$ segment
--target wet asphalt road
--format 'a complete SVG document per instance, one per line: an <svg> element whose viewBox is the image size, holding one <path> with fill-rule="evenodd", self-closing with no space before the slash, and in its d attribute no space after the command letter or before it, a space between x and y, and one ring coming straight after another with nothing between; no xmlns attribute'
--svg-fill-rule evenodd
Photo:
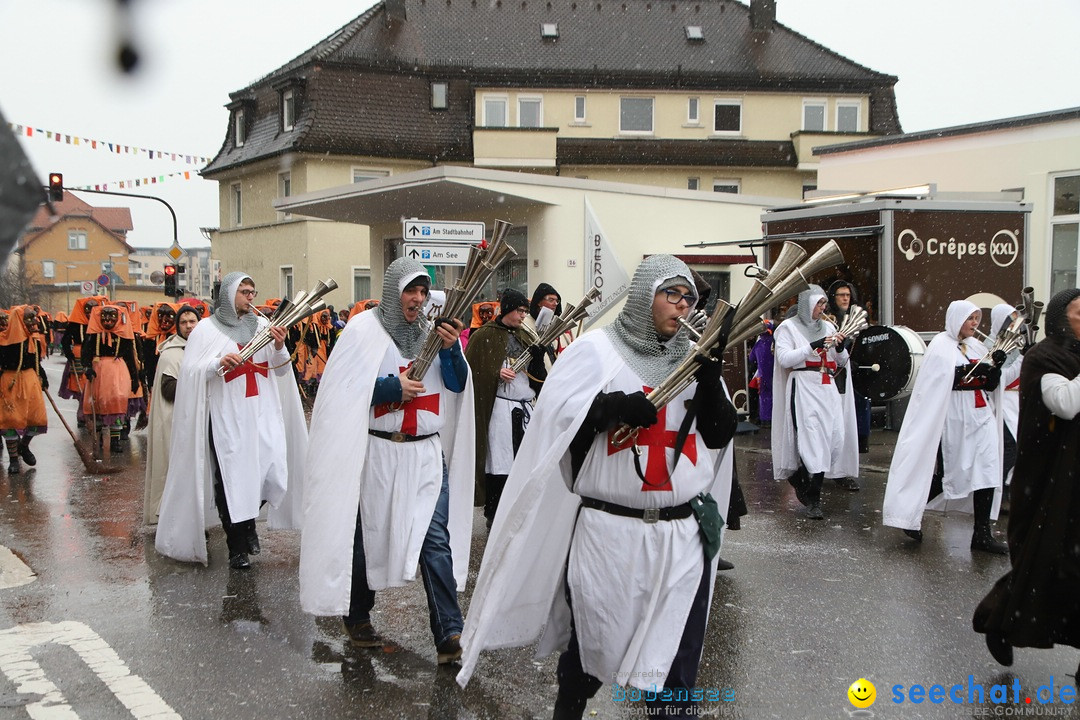
<svg viewBox="0 0 1080 720"><path fill-rule="evenodd" d="M50 410L50 432L33 443L39 465L14 477L0 471L0 543L34 571L34 581L10 587L13 563L5 563L0 598L0 718L120 718L141 717L227 718L549 718L555 693L554 658L535 661L529 649L486 653L468 689L459 691L453 679L456 668L436 667L421 584L378 594L375 625L391 643L379 651L348 649L338 622L302 614L298 601L299 534L267 531L260 522L263 551L249 572L230 571L221 529L211 532L209 567L182 565L155 555L152 529L141 526L145 432L134 432L116 463L124 468L114 476L87 476L69 437ZM824 521L805 520L789 486L771 479L767 431L738 437L738 467L750 509L739 531L728 532L722 555L737 565L717 579L698 687L719 690L731 700L702 703L705 716L748 718L822 718L860 716L847 698L848 685L863 676L877 687L877 702L867 710L877 717L930 718L1000 716L1035 709L1061 717L1080 716L1070 705L1026 703L1040 685L1071 686L1079 655L1074 649L1018 650L1013 668L998 667L969 625L974 605L1008 566L1006 558L970 553L970 516L929 515L921 548L879 522L884 480L895 432L874 431L858 494L826 485ZM966 702L969 683L983 686L988 701L993 684L1009 685L1008 705L906 700L910 686L960 685ZM589 704L587 718L643 717L643 704L614 700L609 685ZM486 533L479 514L474 529L473 578L479 565ZM62 365L54 356L46 363L55 389ZM74 402L57 400L73 428ZM904 703L893 703L895 685L903 686Z"/></svg>

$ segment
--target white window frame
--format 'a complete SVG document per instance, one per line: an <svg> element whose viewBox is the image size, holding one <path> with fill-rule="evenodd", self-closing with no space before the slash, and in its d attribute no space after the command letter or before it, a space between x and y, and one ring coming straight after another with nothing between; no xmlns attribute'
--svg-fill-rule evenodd
<svg viewBox="0 0 1080 720"><path fill-rule="evenodd" d="M835 121L835 127L837 132L860 132L862 127L862 103L858 101L851 101L837 100L834 117ZM840 120L840 115L841 109L854 108L856 112L855 130L847 130L841 129Z"/></svg>
<svg viewBox="0 0 1080 720"><path fill-rule="evenodd" d="M52 260L42 260L42 275L44 279L55 279L56 262Z"/></svg>
<svg viewBox="0 0 1080 720"><path fill-rule="evenodd" d="M543 97L538 95L519 95L517 98L517 127L541 128L544 127L544 120ZM536 125L530 125L526 126L521 123L522 113L522 105L525 103L536 103L538 107L538 116Z"/></svg>
<svg viewBox="0 0 1080 720"><path fill-rule="evenodd" d="M286 198L292 196L291 179L291 171L286 171L278 174L278 193L279 197ZM290 212L278 212L279 219L286 220L293 218Z"/></svg>
<svg viewBox="0 0 1080 720"><path fill-rule="evenodd" d="M68 230L68 251L74 251L87 250L88 245L87 240L87 231L83 230Z"/></svg>
<svg viewBox="0 0 1080 720"><path fill-rule="evenodd" d="M384 168L376 168L365 166L353 166L350 173L351 183L355 184L359 182L364 182L368 180L381 178L390 176L391 170Z"/></svg>
<svg viewBox="0 0 1080 720"><path fill-rule="evenodd" d="M483 127L495 127L500 128L505 127L509 127L509 96L505 94L483 94L481 100L482 116L481 121ZM503 106L504 122L500 125L493 125L489 122L488 115L488 101L495 102L501 102Z"/></svg>
<svg viewBox="0 0 1080 720"><path fill-rule="evenodd" d="M234 139L236 147L241 147L245 144L246 140L245 110L242 108L235 110L234 117Z"/></svg>
<svg viewBox="0 0 1080 720"><path fill-rule="evenodd" d="M1054 283L1053 248L1054 231L1055 227L1061 225L1077 225L1080 231L1080 213L1054 215L1055 184L1057 180L1072 177L1080 177L1080 171L1071 171L1051 174L1048 179L1047 199L1048 211L1048 233L1047 231L1049 261L1047 265L1047 282L1046 287L1050 289L1051 294L1055 293ZM1074 270L1074 280L1071 286L1075 287L1076 278L1080 278L1080 247L1077 247L1077 266ZM1078 244L1080 244L1080 236L1078 236Z"/></svg>
<svg viewBox="0 0 1080 720"><path fill-rule="evenodd" d="M700 177L687 177L687 189L689 190L696 191L700 189Z"/></svg>
<svg viewBox="0 0 1080 720"><path fill-rule="evenodd" d="M371 278L371 268L368 266L352 266L351 270L352 278L353 278L351 291L353 296L352 299L353 304L362 300L369 299L369 297L358 297L356 291L356 279L363 277L367 277L370 286Z"/></svg>
<svg viewBox="0 0 1080 720"><path fill-rule="evenodd" d="M687 105L687 123L691 125L700 125L700 97L695 96L688 98Z"/></svg>
<svg viewBox="0 0 1080 720"><path fill-rule="evenodd" d="M655 134L655 119L656 107L655 97L651 96L629 95L619 97L619 134L623 135L646 136L650 136ZM626 101L648 101L650 111L649 126L648 130L626 129L623 126L623 103Z"/></svg>
<svg viewBox="0 0 1080 720"><path fill-rule="evenodd" d="M587 120L587 96L583 95L578 95L574 97L574 123L584 124Z"/></svg>
<svg viewBox="0 0 1080 720"><path fill-rule="evenodd" d="M443 110L448 109L449 99L449 83L445 81L431 81L431 92L430 107L434 110Z"/></svg>
<svg viewBox="0 0 1080 720"><path fill-rule="evenodd" d="M296 117L296 94L294 89L289 89L282 92L281 97L282 127L283 131L290 131L295 127Z"/></svg>
<svg viewBox="0 0 1080 720"><path fill-rule="evenodd" d="M243 195L241 183L232 183L230 187L231 189L231 202L232 218L234 227L239 227L243 225L243 214L242 201Z"/></svg>
<svg viewBox="0 0 1080 720"><path fill-rule="evenodd" d="M743 132L743 103L742 99L732 98L716 98L713 102L713 106L714 110L712 120L712 134L720 136L741 136ZM735 130L717 130L716 125L715 109L720 106L735 106L739 108L739 127Z"/></svg>
<svg viewBox="0 0 1080 720"><path fill-rule="evenodd" d="M292 265L281 265L279 268L279 281L280 297L291 299L293 298L294 278L294 269Z"/></svg>
<svg viewBox="0 0 1080 720"><path fill-rule="evenodd" d="M712 182L712 188L713 192L729 192L726 190L717 190L718 186L726 186L728 187L733 186L736 192L728 194L741 194L741 180L729 178L714 178Z"/></svg>
<svg viewBox="0 0 1080 720"><path fill-rule="evenodd" d="M809 132L824 132L828 130L828 123L827 100L823 98L804 98L802 102L802 111L801 130ZM811 129L807 127L807 117L806 112L808 107L821 107L822 125L821 129Z"/></svg>

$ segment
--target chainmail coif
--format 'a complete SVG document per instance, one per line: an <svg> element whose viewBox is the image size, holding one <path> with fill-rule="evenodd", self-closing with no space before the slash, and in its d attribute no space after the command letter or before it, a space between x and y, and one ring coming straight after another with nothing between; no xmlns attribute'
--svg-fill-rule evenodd
<svg viewBox="0 0 1080 720"><path fill-rule="evenodd" d="M694 286L688 266L673 256L660 253L645 259L638 267L631 281L626 303L616 320L604 329L615 349L633 371L650 387L654 387L674 371L691 348L686 329L681 329L670 339L662 343L656 332L652 314L652 303L657 292L678 285L683 285L693 292Z"/></svg>
<svg viewBox="0 0 1080 720"><path fill-rule="evenodd" d="M811 285L800 293L797 300L797 311L795 316L785 321L794 323L801 333L809 342L813 342L824 337L828 328L821 316L816 320L812 319L813 311L819 301L826 298L826 294L819 285Z"/></svg>
<svg viewBox="0 0 1080 720"><path fill-rule="evenodd" d="M405 288L418 278L428 279L427 270L418 262L409 258L399 258L391 263L386 269L384 276L381 303L373 310L387 333L395 343L404 358L415 359L422 348L431 324L421 312L416 322L410 323L405 319L401 302L401 295Z"/></svg>
<svg viewBox="0 0 1080 720"><path fill-rule="evenodd" d="M242 281L246 280L251 281L250 276L242 272L231 272L222 279L219 291L215 300L212 318L218 329L228 337L241 345L246 345L254 336L258 329L258 317L253 311L238 317L235 306L235 295Z"/></svg>

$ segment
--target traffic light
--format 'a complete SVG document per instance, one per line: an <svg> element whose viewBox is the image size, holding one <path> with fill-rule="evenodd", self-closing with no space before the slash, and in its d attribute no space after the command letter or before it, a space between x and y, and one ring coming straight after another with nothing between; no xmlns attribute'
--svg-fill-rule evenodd
<svg viewBox="0 0 1080 720"><path fill-rule="evenodd" d="M63 186L63 177L62 173L50 173L49 178L49 200L53 202L62 202L64 189Z"/></svg>
<svg viewBox="0 0 1080 720"><path fill-rule="evenodd" d="M177 297L177 266L174 264L166 264L164 267L164 294L171 297Z"/></svg>

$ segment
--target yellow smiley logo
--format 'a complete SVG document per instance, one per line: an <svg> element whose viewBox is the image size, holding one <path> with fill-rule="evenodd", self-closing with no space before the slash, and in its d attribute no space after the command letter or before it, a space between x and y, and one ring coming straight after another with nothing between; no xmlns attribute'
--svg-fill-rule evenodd
<svg viewBox="0 0 1080 720"><path fill-rule="evenodd" d="M876 699L876 689L874 685L863 677L851 684L848 690L848 696L849 700L854 707L861 709L868 708L873 705Z"/></svg>

